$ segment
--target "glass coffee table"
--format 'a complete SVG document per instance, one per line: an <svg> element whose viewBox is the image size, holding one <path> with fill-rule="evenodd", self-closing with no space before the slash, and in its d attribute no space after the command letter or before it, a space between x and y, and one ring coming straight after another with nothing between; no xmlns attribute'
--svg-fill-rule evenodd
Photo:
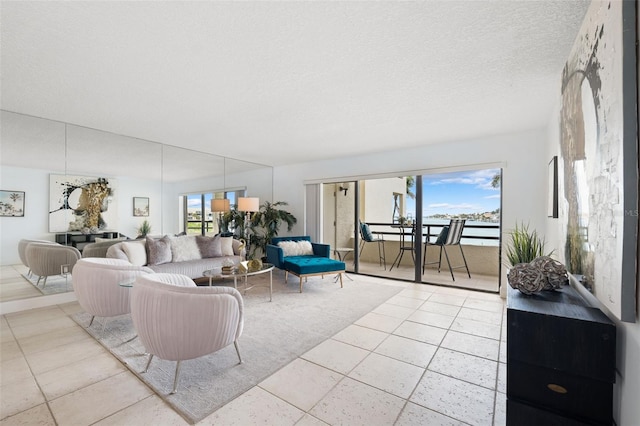
<svg viewBox="0 0 640 426"><path fill-rule="evenodd" d="M234 283L234 287L238 290L238 278L244 278L244 283L243 294L246 294L247 291L255 287L267 287L265 286L254 285L250 286L248 284L248 277L265 273L269 273L269 291L270 301L272 301L272 272L274 268L274 264L263 263L260 269L244 271L240 271L236 266L229 272L223 272L221 267L203 271L203 276L209 278L209 286L213 286L213 279L228 278L233 277Z"/></svg>

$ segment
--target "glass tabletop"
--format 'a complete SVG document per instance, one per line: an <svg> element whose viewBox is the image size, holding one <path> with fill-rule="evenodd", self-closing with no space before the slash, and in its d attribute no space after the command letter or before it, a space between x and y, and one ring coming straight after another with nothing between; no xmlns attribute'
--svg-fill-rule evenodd
<svg viewBox="0 0 640 426"><path fill-rule="evenodd" d="M259 269L241 270L237 264L229 271L225 271L220 267L207 270L203 271L203 276L206 277L245 276L249 276L267 272L274 269L274 265L269 263L263 263Z"/></svg>

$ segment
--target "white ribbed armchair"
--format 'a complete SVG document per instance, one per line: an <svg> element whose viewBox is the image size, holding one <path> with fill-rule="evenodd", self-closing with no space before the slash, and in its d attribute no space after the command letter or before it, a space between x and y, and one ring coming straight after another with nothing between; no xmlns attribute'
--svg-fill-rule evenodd
<svg viewBox="0 0 640 426"><path fill-rule="evenodd" d="M31 274L31 269L28 262L26 255L26 249L29 243L35 243L58 244L52 241L33 239L21 239L18 244L18 249L19 257L22 263L29 268L27 275L30 276Z"/></svg>
<svg viewBox="0 0 640 426"><path fill-rule="evenodd" d="M126 261L118 259L96 258L84 258L77 261L72 274L72 281L75 294L81 307L88 313L92 315L90 327L95 317L111 317L131 313L130 301L131 289L119 284L133 283L137 277L143 274L152 274L153 271L145 267L135 266Z"/></svg>
<svg viewBox="0 0 640 426"><path fill-rule="evenodd" d="M57 244L32 242L26 245L25 255L27 263L32 273L38 276L37 286L44 276L43 288L45 287L48 276L62 275L64 266L67 273L72 273L76 263L81 257L80 252L74 247Z"/></svg>
<svg viewBox="0 0 640 426"><path fill-rule="evenodd" d="M131 302L131 316L139 337L150 356L144 372L147 371L154 355L166 360L177 361L172 394L176 392L181 361L197 358L217 351L233 343L241 363L242 362L237 341L243 331L243 301L239 292L232 287L199 287L186 275L158 273L138 277L132 289Z"/></svg>

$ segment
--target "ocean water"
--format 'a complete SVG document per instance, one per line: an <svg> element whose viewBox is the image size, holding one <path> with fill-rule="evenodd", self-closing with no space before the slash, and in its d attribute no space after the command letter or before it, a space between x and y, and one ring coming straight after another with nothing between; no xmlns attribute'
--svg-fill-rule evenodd
<svg viewBox="0 0 640 426"><path fill-rule="evenodd" d="M463 237L460 242L465 245L494 246L498 246L500 233L499 223L495 222L473 221L466 221L463 233ZM426 234L428 229L431 236L431 241L435 241L436 236L440 233L442 227L449 224L449 219L423 218L423 234ZM395 240L400 238L392 235L386 235L384 239L391 239ZM491 237L494 239L481 239L472 237ZM483 226L480 228L466 227L469 225L476 226ZM399 232L395 228L393 232Z"/></svg>

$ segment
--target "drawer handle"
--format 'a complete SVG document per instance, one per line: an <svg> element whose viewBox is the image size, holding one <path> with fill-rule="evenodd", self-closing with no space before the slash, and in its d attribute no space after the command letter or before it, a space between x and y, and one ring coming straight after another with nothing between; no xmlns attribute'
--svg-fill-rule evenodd
<svg viewBox="0 0 640 426"><path fill-rule="evenodd" d="M562 386L555 384L551 383L547 385L548 389L549 389L554 392L561 394L565 394L568 393L567 389Z"/></svg>

